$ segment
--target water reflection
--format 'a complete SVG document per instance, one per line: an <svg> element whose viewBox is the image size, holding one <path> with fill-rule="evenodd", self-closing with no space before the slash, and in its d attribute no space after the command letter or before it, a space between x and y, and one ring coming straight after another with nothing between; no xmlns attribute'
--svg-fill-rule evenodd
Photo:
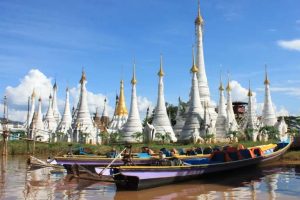
<svg viewBox="0 0 300 200"><path fill-rule="evenodd" d="M236 199L265 199L298 199L300 192L300 188L296 186L300 185L300 166L288 167L274 166L263 168L253 168L245 170L214 174L214 176L205 176L198 180L149 189L137 192L133 191L120 191L116 192L116 186L112 183L96 182L84 180L80 180L59 174L50 174L50 169L41 169L29 172L26 168L26 158L22 157L8 157L8 161L5 157L1 156L0 199L82 199L100 199L109 200L140 199L144 200L151 199L161 200L208 199L223 199L227 200Z"/></svg>

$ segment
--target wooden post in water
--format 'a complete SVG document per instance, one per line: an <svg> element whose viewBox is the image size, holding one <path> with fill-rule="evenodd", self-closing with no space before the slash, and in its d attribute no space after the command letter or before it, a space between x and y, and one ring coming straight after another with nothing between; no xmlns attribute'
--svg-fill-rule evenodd
<svg viewBox="0 0 300 200"><path fill-rule="evenodd" d="M8 97L4 96L4 100L3 104L4 106L3 119L2 124L3 132L2 130L3 143L2 154L3 156L7 156L8 154L8 139L9 135L8 124L8 118L7 113L8 115L7 104L7 98Z"/></svg>

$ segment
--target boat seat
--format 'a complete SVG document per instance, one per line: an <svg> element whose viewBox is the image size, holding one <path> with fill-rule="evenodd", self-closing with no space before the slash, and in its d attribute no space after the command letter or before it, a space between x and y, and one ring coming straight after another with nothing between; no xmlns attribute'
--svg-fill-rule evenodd
<svg viewBox="0 0 300 200"><path fill-rule="evenodd" d="M190 159L184 160L184 162L192 165L207 164L209 163L209 159L207 158L200 158L198 159Z"/></svg>
<svg viewBox="0 0 300 200"><path fill-rule="evenodd" d="M137 157L140 158L149 158L152 156L147 153L137 153Z"/></svg>
<svg viewBox="0 0 300 200"><path fill-rule="evenodd" d="M253 158L252 152L248 149L242 149L238 150L238 151L242 158L240 159L246 159Z"/></svg>
<svg viewBox="0 0 300 200"><path fill-rule="evenodd" d="M222 151L214 151L211 156L210 161L212 163L219 162L223 162L227 161L225 159L225 155L226 153Z"/></svg>
<svg viewBox="0 0 300 200"><path fill-rule="evenodd" d="M280 143L278 143L277 146L278 149L281 149L288 145L288 143L282 142Z"/></svg>
<svg viewBox="0 0 300 200"><path fill-rule="evenodd" d="M250 150L254 156L254 157L258 157L263 155L263 150L262 152L261 148L257 147L252 147L254 148L250 148Z"/></svg>

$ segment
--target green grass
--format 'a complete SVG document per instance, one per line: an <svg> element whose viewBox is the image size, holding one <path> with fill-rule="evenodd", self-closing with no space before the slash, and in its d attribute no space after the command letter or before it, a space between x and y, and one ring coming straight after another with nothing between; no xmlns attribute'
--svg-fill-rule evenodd
<svg viewBox="0 0 300 200"><path fill-rule="evenodd" d="M142 146L146 146L150 147L154 152L158 152L162 148L170 149L175 148L179 149L182 148L187 149L192 147L223 146L228 145L227 143L209 144L189 144L187 145L175 143L170 144L153 143L149 144L132 144L132 152L140 152ZM62 155L67 153L69 148L69 143L63 143L59 142L57 143L51 143L49 144L36 142L35 153L37 155L48 155L53 156ZM119 151L124 150L124 145L119 144L103 145L76 144L72 144L73 151L80 147L84 147L88 153L91 153L99 155L103 155L107 152L114 148ZM31 153L33 146L33 142L29 142L29 152L27 149L27 141L8 141L8 151L10 155L21 155ZM229 144L233 146L237 146L237 144L241 144L245 147L255 146L264 144L275 143L275 141L263 142L242 141L238 143Z"/></svg>

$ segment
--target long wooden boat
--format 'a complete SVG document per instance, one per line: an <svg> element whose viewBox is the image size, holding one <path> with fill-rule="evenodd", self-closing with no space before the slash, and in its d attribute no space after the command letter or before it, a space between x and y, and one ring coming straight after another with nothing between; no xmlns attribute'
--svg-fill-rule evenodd
<svg viewBox="0 0 300 200"><path fill-rule="evenodd" d="M183 165L175 166L121 166L112 168L112 172L117 189L118 190L137 190L159 186L172 183L196 178L204 174L218 172L251 166L276 160L288 150L291 145L291 141L285 143L272 144L253 147L251 148L234 151L231 149L213 152L210 158L206 158L199 159L198 165L195 158L187 163L183 163Z"/></svg>
<svg viewBox="0 0 300 200"><path fill-rule="evenodd" d="M112 162L114 158L109 158L102 156L96 156L78 155L74 155L70 156L66 155L67 156L56 157L54 158L55 162L51 163L54 164L63 165L67 171L68 175L73 173L72 168L73 165L79 165L84 167L92 172L95 172L95 167L104 167L108 165ZM132 161L134 165L139 165L137 166L143 165L143 166L147 165L151 165L157 161L158 157L158 156L148 156L144 153L138 153L133 156ZM180 159L185 160L196 158L205 158L210 156L210 154L199 154L197 155L192 156L188 156L182 155L178 156ZM120 166L124 165L124 161L122 157L116 159L115 160L112 164L112 166Z"/></svg>

